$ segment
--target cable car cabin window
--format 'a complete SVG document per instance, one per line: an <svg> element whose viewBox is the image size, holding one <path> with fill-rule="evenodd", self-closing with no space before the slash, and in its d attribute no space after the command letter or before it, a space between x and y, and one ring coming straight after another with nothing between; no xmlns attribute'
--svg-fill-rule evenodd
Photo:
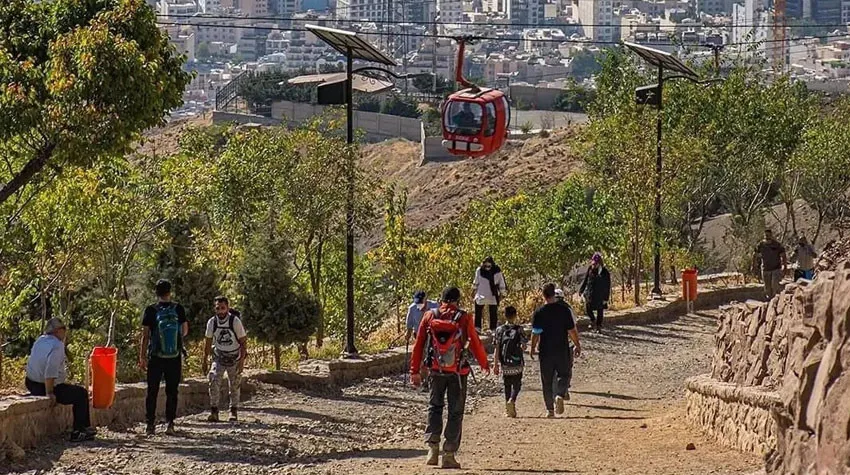
<svg viewBox="0 0 850 475"><path fill-rule="evenodd" d="M444 119L446 128L450 133L454 134L472 136L478 135L482 126L482 115L483 111L481 105L474 103L458 101L450 101L448 105Z"/></svg>
<svg viewBox="0 0 850 475"><path fill-rule="evenodd" d="M486 103L487 121L485 133L485 136L489 137L494 135L496 128L497 123L496 116L496 109L493 103Z"/></svg>

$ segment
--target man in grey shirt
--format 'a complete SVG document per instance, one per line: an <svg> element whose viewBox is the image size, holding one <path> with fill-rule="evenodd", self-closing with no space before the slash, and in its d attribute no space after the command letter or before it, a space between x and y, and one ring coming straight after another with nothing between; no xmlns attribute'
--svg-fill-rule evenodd
<svg viewBox="0 0 850 475"><path fill-rule="evenodd" d="M57 318L51 318L46 325L44 334L36 340L27 363L25 385L32 395L49 397L51 401L51 406L58 404L73 406L73 431L71 435L71 441L80 442L93 439L96 433L95 429L91 427L88 393L86 389L80 386L66 384L65 356L65 346L66 328L63 322Z"/></svg>

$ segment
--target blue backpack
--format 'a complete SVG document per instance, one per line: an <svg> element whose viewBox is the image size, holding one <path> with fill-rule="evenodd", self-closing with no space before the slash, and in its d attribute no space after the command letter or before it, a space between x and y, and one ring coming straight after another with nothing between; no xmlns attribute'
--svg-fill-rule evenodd
<svg viewBox="0 0 850 475"><path fill-rule="evenodd" d="M161 304L157 306L157 311L151 338L151 355L156 357L169 359L180 357L182 349L181 326L176 304L171 303L167 304Z"/></svg>

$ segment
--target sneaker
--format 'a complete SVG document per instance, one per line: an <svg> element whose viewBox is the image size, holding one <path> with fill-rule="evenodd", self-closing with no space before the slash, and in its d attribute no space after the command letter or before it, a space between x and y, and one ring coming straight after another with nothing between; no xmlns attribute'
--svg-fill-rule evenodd
<svg viewBox="0 0 850 475"><path fill-rule="evenodd" d="M87 432L85 430L79 431L74 430L71 434L70 441L75 443L93 440L95 437L95 435Z"/></svg>
<svg viewBox="0 0 850 475"><path fill-rule="evenodd" d="M516 407L515 402L511 401L507 401L506 404L506 416L510 418L516 418L517 416Z"/></svg>
<svg viewBox="0 0 850 475"><path fill-rule="evenodd" d="M238 409L235 407L231 407L230 411L231 413L229 420L231 422L237 422L238 420Z"/></svg>
<svg viewBox="0 0 850 475"><path fill-rule="evenodd" d="M146 429L146 435L151 436L155 435L156 429L155 423L148 423Z"/></svg>
<svg viewBox="0 0 850 475"><path fill-rule="evenodd" d="M441 468L446 469L459 469L462 467L456 459L454 452L445 452L442 458Z"/></svg>
<svg viewBox="0 0 850 475"><path fill-rule="evenodd" d="M86 428L85 427L84 432L87 434L94 436L97 434L97 429L91 426Z"/></svg>
<svg viewBox="0 0 850 475"><path fill-rule="evenodd" d="M440 453L438 444L433 444L428 444L429 449L428 456L426 461L426 465L433 466L437 466L439 463L439 457Z"/></svg>
<svg viewBox="0 0 850 475"><path fill-rule="evenodd" d="M169 436L175 436L176 434L175 426L173 421L169 422L166 429L165 434Z"/></svg>
<svg viewBox="0 0 850 475"><path fill-rule="evenodd" d="M547 413L546 418L551 419L555 418L555 412L551 410L548 410Z"/></svg>
<svg viewBox="0 0 850 475"><path fill-rule="evenodd" d="M219 422L220 420L219 416L219 412L217 408L212 408L210 414L207 419L208 422Z"/></svg>
<svg viewBox="0 0 850 475"><path fill-rule="evenodd" d="M555 411L556 414L560 415L564 414L565 410L564 403L564 397L560 396L556 396L555 403L556 404Z"/></svg>

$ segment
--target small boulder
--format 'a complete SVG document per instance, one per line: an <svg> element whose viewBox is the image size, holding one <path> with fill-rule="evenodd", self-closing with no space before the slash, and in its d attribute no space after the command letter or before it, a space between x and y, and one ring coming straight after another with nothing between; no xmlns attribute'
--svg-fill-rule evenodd
<svg viewBox="0 0 850 475"><path fill-rule="evenodd" d="M686 449L687 450L689 451L696 450L696 448L695 444L691 442L687 444Z"/></svg>

